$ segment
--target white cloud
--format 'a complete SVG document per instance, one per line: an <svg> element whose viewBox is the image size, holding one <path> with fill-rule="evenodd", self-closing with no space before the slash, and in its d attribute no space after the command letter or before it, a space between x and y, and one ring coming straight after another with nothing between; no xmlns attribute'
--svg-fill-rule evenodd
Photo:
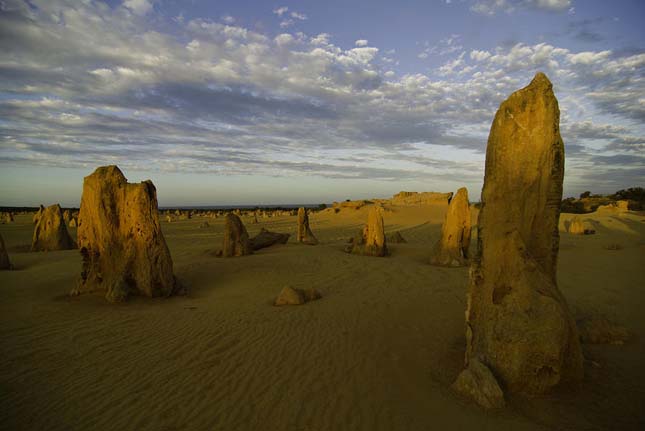
<svg viewBox="0 0 645 431"><path fill-rule="evenodd" d="M151 0L124 0L123 5L134 13L138 15L144 15L151 11L153 7Z"/></svg>
<svg viewBox="0 0 645 431"><path fill-rule="evenodd" d="M368 45L368 40L364 39L360 39L355 41L355 46L360 47L364 47Z"/></svg>
<svg viewBox="0 0 645 431"><path fill-rule="evenodd" d="M311 43L314 45L325 45L329 44L329 41L331 36L329 34L325 33L321 33L311 39Z"/></svg>
<svg viewBox="0 0 645 431"><path fill-rule="evenodd" d="M290 44L294 42L295 39L294 39L292 35L287 33L283 33L275 37L274 40L278 46L285 46Z"/></svg>
<svg viewBox="0 0 645 431"><path fill-rule="evenodd" d="M474 12L487 15L493 15L499 12L511 13L520 9L529 9L553 12L563 12L567 11L571 13L572 9L572 0L475 0L471 7Z"/></svg>
<svg viewBox="0 0 645 431"><path fill-rule="evenodd" d="M232 24L235 22L235 18L229 15L225 15L221 18L224 23L228 24Z"/></svg>
<svg viewBox="0 0 645 431"><path fill-rule="evenodd" d="M281 16L287 12L288 12L289 8L285 6L281 7L280 7L273 10L273 13L281 17Z"/></svg>
<svg viewBox="0 0 645 431"><path fill-rule="evenodd" d="M459 43L460 35L456 34L453 34L449 36L441 39L436 45L430 46L430 43L428 41L424 42L425 47L423 51L418 55L418 58L424 59L429 57L431 55L443 56L447 55L463 50L463 46Z"/></svg>
<svg viewBox="0 0 645 431"><path fill-rule="evenodd" d="M476 61L484 61L487 59L491 57L491 53L487 51L483 50L472 50L470 53L470 58Z"/></svg>
<svg viewBox="0 0 645 431"><path fill-rule="evenodd" d="M307 16L305 14L292 11L290 14L291 17L298 20L307 20Z"/></svg>

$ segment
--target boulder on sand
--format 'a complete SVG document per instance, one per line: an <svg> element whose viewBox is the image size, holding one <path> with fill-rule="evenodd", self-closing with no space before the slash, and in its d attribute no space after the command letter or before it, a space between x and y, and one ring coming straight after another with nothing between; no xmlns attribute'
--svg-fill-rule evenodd
<svg viewBox="0 0 645 431"><path fill-rule="evenodd" d="M471 219L470 208L468 198L468 192L466 188L460 188L451 200L449 204L445 219L442 228L441 237L435 246L430 259L430 263L434 265L445 266L464 266L468 264L468 255L471 236Z"/></svg>
<svg viewBox="0 0 645 431"><path fill-rule="evenodd" d="M106 299L111 302L125 301L131 295L141 295L151 297L168 296L176 292L177 285L173 272L173 263L159 224L156 190L152 182L148 180L141 183L129 183L117 166L98 167L92 174L84 178L79 219L78 242L82 258L82 269L80 281L71 294L78 294L94 291L105 292Z"/></svg>
<svg viewBox="0 0 645 431"><path fill-rule="evenodd" d="M276 244L286 244L290 236L290 234L271 232L263 228L262 228L259 234L249 240L251 248L254 251L264 248L269 247Z"/></svg>
<svg viewBox="0 0 645 431"><path fill-rule="evenodd" d="M297 242L310 245L317 245L318 241L310 229L309 222L308 212L306 208L302 207L298 209L297 241Z"/></svg>
<svg viewBox="0 0 645 431"><path fill-rule="evenodd" d="M583 375L583 359L576 324L557 285L556 268L559 245L558 227L564 170L564 147L559 131L559 109L549 79L539 72L528 86L514 93L500 106L492 125L488 141L481 211L479 216L478 257L471 267L466 316L466 370L472 361L477 360L487 366L503 388L511 393L542 394L561 384L580 381Z"/></svg>
<svg viewBox="0 0 645 431"><path fill-rule="evenodd" d="M31 251L43 251L66 250L75 248L74 242L68 232L60 205L56 204L43 209L34 228Z"/></svg>
<svg viewBox="0 0 645 431"><path fill-rule="evenodd" d="M505 402L503 393L491 371L483 364L475 358L469 362L468 366L458 377L452 386L454 390L461 394L474 400L483 407L488 409L501 408L505 407Z"/></svg>
<svg viewBox="0 0 645 431"><path fill-rule="evenodd" d="M312 288L303 289L293 288L289 286L285 286L280 293L274 302L274 306L295 305L301 305L314 300L320 299L321 295L316 289Z"/></svg>

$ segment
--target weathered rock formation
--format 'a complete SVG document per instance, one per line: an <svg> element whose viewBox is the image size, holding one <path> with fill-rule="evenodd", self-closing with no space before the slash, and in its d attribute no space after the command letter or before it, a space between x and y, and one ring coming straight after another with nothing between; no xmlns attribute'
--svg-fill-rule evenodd
<svg viewBox="0 0 645 431"><path fill-rule="evenodd" d="M10 212L6 212L2 214L2 224L9 224L14 222L14 218L12 213Z"/></svg>
<svg viewBox="0 0 645 431"><path fill-rule="evenodd" d="M69 222L69 227L72 228L76 228L78 225L77 219L75 218L71 218L71 220Z"/></svg>
<svg viewBox="0 0 645 431"><path fill-rule="evenodd" d="M56 204L43 209L34 228L31 251L43 251L66 250L75 248L74 242L68 232L60 205Z"/></svg>
<svg viewBox="0 0 645 431"><path fill-rule="evenodd" d="M556 282L556 268L559 245L558 225L564 169L564 147L559 131L559 109L549 79L540 72L528 86L514 93L500 106L492 125L488 142L481 212L479 216L478 259L471 268L466 319L466 368L476 359L487 366L503 388L513 393L538 394L546 392L557 385L580 380L583 373L583 360L576 325Z"/></svg>
<svg viewBox="0 0 645 431"><path fill-rule="evenodd" d="M77 286L71 293L76 294L93 291L104 291L107 299L111 302L125 301L130 295L142 295L150 297L168 296L176 292L176 282L173 273L173 263L160 226L158 214L156 188L150 180L139 183L129 183L117 166L100 167L84 179L79 219L78 242L82 257L82 274Z"/></svg>
<svg viewBox="0 0 645 431"><path fill-rule="evenodd" d="M369 210L367 224L363 229L354 239L351 247L349 251L354 254L382 257L389 255L384 230L384 224L381 210L377 207L373 207Z"/></svg>
<svg viewBox="0 0 645 431"><path fill-rule="evenodd" d="M295 305L301 305L314 300L320 299L321 295L316 289L312 288L303 289L293 288L289 286L285 286L281 291L279 295L274 302L274 306Z"/></svg>
<svg viewBox="0 0 645 431"><path fill-rule="evenodd" d="M447 266L462 266L467 265L469 248L471 236L471 217L467 188L460 188L451 200L446 215L442 228L442 233L441 237L435 246L430 259L430 263L434 265Z"/></svg>
<svg viewBox="0 0 645 431"><path fill-rule="evenodd" d="M595 234L596 232L592 224L588 222L583 221L580 217L576 216L570 221L568 228L568 233L576 235L588 235Z"/></svg>
<svg viewBox="0 0 645 431"><path fill-rule="evenodd" d="M574 216L569 225L568 232L571 234L577 235L581 235L585 234L585 230L584 225L580 217L576 216Z"/></svg>
<svg viewBox="0 0 645 431"><path fill-rule="evenodd" d="M404 206L413 205L438 204L446 204L452 198L452 193L426 192L412 192L402 191L399 193L394 195L390 201L392 205Z"/></svg>
<svg viewBox="0 0 645 431"><path fill-rule="evenodd" d="M7 270L12 268L4 241L1 235L0 236L0 270Z"/></svg>
<svg viewBox="0 0 645 431"><path fill-rule="evenodd" d="M252 249L247 231L239 216L233 213L227 213L225 219L223 244L221 254L224 257L234 257L248 255L252 253Z"/></svg>
<svg viewBox="0 0 645 431"><path fill-rule="evenodd" d="M318 241L312 232L310 228L309 223L308 212L306 208L302 207L298 209L297 242L310 245L317 245Z"/></svg>
<svg viewBox="0 0 645 431"><path fill-rule="evenodd" d="M69 225L69 221L70 222L72 217L71 214L70 210L66 210L63 212L63 216L65 223Z"/></svg>
<svg viewBox="0 0 645 431"><path fill-rule="evenodd" d="M254 251L264 248L269 247L276 244L286 244L291 234L271 232L262 227L260 233L254 237L249 240L251 249Z"/></svg>

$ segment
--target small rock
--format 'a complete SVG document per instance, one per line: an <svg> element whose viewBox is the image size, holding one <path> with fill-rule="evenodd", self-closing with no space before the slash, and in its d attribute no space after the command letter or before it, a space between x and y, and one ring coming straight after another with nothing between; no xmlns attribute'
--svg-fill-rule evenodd
<svg viewBox="0 0 645 431"><path fill-rule="evenodd" d="M482 363L476 359L471 359L467 368L460 373L453 385L453 389L459 393L472 399L484 408L489 409L503 408L505 405L504 395L491 371Z"/></svg>
<svg viewBox="0 0 645 431"><path fill-rule="evenodd" d="M275 306L292 305L301 305L307 302L313 301L322 298L321 294L314 288L309 288L303 289L293 288L289 286L285 286L281 291L274 303Z"/></svg>

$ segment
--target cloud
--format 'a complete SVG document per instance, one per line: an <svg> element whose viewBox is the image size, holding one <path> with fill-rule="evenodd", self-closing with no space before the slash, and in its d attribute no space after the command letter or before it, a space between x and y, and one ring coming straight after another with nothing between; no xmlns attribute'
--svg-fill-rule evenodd
<svg viewBox="0 0 645 431"><path fill-rule="evenodd" d="M553 82L562 113L561 129L567 150L567 183L578 188L597 172L604 186L622 188L633 185L644 144L645 53L601 50L575 51L548 44L519 44L465 52L463 48L444 53L442 64L424 73L396 74L387 60L395 54L358 41L348 48L334 44L331 34L281 33L272 38L244 26L201 19L178 21L179 32L165 32L141 22L141 16L97 2L78 3L72 8L65 3L50 0L33 9L15 2L0 17L0 119L0 165L93 167L100 163L119 163L126 169L144 168L175 172L207 172L225 175L315 176L340 179L419 180L442 189L464 184L477 190L481 185L486 141L493 115L507 95L528 83L537 70L545 71ZM437 53L460 44L459 36L450 36L434 44ZM608 173L619 175L609 181Z"/></svg>
<svg viewBox="0 0 645 431"><path fill-rule="evenodd" d="M305 14L292 11L290 14L291 17L298 20L307 20L307 16Z"/></svg>
<svg viewBox="0 0 645 431"><path fill-rule="evenodd" d="M151 11L153 7L152 0L124 0L123 6L130 10L134 13L138 15L144 15Z"/></svg>
<svg viewBox="0 0 645 431"><path fill-rule="evenodd" d="M285 6L281 7L280 7L273 10L273 13L281 17L283 15L288 12L289 8Z"/></svg>
<svg viewBox="0 0 645 431"><path fill-rule="evenodd" d="M355 41L355 46L360 47L364 47L368 45L368 40L364 39L360 39Z"/></svg>
<svg viewBox="0 0 645 431"><path fill-rule="evenodd" d="M477 13L488 15L494 15L499 12L511 13L521 9L530 9L551 12L559 12L572 11L572 0L475 0L470 9Z"/></svg>
<svg viewBox="0 0 645 431"><path fill-rule="evenodd" d="M445 38L443 38L436 44L431 46L429 42L424 43L425 47L421 53L416 56L419 58L424 59L429 57L430 55L443 56L458 52L463 50L463 46L459 42L461 35L453 34Z"/></svg>

